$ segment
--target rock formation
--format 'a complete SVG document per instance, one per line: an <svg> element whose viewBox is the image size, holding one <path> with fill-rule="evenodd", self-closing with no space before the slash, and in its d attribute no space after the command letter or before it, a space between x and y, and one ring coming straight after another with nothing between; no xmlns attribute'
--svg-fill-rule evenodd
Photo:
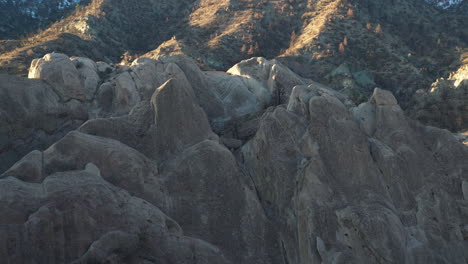
<svg viewBox="0 0 468 264"><path fill-rule="evenodd" d="M419 90L414 96L414 104L410 112L412 117L432 125L446 127L453 131L464 131L468 130L468 62L466 64L451 74L449 78L442 78L433 83L430 91Z"/></svg>
<svg viewBox="0 0 468 264"><path fill-rule="evenodd" d="M345 95L297 75L279 62L256 58L241 62L226 73L201 71L191 59L182 56L162 57L158 60L139 58L129 66L95 63L84 58L69 58L62 54L54 54L33 63L30 75L44 80L2 76L0 115L1 129L0 156L4 165L0 179L0 258L8 263L207 263L284 264L341 263L466 263L468 259L468 149L456 136L445 130L426 126L407 118L391 92L377 88L368 102L356 105ZM53 63L66 63L67 72Z"/></svg>

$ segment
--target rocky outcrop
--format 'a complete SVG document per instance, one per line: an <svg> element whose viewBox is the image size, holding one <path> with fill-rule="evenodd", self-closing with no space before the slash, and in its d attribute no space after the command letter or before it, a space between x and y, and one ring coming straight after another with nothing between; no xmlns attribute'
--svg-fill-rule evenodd
<svg viewBox="0 0 468 264"><path fill-rule="evenodd" d="M59 96L52 87L42 80L30 80L20 77L5 75L0 75L0 173L4 171L29 152L36 149L44 149L62 137L69 131L75 129L88 119L88 114L86 110L78 101L74 100L65 103L61 101Z"/></svg>
<svg viewBox="0 0 468 264"><path fill-rule="evenodd" d="M256 94L260 94L260 96L271 97L267 102L278 105L287 103L291 94L292 88L297 85L303 85L311 82L311 81L300 77L276 60L267 60L258 56L258 58L254 58L243 61L229 69L227 72L234 75L246 76L247 78L248 85L253 91L258 90L254 88L259 85L251 81L251 79L258 81L262 86L267 88L267 92L261 90L256 92Z"/></svg>
<svg viewBox="0 0 468 264"><path fill-rule="evenodd" d="M101 177L98 167L92 164L88 164L81 170L55 173L50 175L41 183L27 183L10 176L0 180L0 196L2 216L0 231L2 243L0 253L4 261L19 263L37 262L42 263L152 263L156 262L169 263L194 263L194 255L197 263L230 263L223 256L219 249L195 238L184 236L179 226L156 207L112 185ZM44 242L48 246L41 247ZM13 198L15 203L11 204Z"/></svg>
<svg viewBox="0 0 468 264"><path fill-rule="evenodd" d="M156 60L140 58L130 66L95 63L81 59L73 59L83 88L95 80L96 72L103 83L89 99L64 101L46 81L3 76L8 86L2 89L1 121L7 125L0 138L0 150L9 150L14 128L20 128L22 138L31 141L36 130L51 131L55 143L30 152L21 152L21 159L0 176L0 258L12 263L188 263L239 263L252 264L287 263L293 264L328 263L467 263L468 215L467 185L468 179L468 149L458 138L448 131L422 125L407 118L391 92L377 88L368 102L356 106L347 96L314 82L300 78L282 65L259 58L242 62L227 73L201 71L190 59L180 56ZM82 123L88 116L92 117L73 132L65 133L63 122Z"/></svg>
<svg viewBox="0 0 468 264"><path fill-rule="evenodd" d="M464 161L468 156L468 150L448 131L423 126L411 120L407 119L391 93L376 89L371 100L357 107L348 107L343 99L321 88L312 86L295 86L287 108L279 107L266 113L255 137L242 147L242 159L254 182L263 205L269 216L278 221L279 233L284 245L288 263L463 263L466 259L466 238L462 235L467 218L466 202L463 198L462 186L468 175L468 165Z"/></svg>
<svg viewBox="0 0 468 264"><path fill-rule="evenodd" d="M80 218L75 225L67 224L68 229L61 232L71 235L83 228L87 230L80 239L80 246L75 247L67 260L83 261L97 257L99 263L112 257L118 261L129 259L138 264L139 249L144 250L146 258L158 262L168 259L169 263L185 263L184 251L197 256L193 263L263 263L276 263L280 261L281 254L272 225L265 215L248 178L243 174L231 152L218 142L218 137L212 132L205 114L197 102L194 93L186 79L171 79L155 91L150 101L144 100L127 115L111 118L90 120L81 127L78 132L72 132L43 152L33 151L1 176L0 185L12 179L23 184L38 185L46 183L56 178L69 183L77 191L66 193L74 197L61 197L75 204L88 204L91 199L100 199L103 207L107 198L119 208L114 210L110 203L108 209L99 210L98 205L93 205L91 218ZM166 226L152 237L146 238L146 232L159 227L161 222L151 218L152 210L172 215L172 219L162 221ZM82 172L83 168L99 176L99 186L112 193L125 194L124 203L96 187ZM84 183L88 180L90 191L100 192L98 197L88 192L81 192L79 186L73 186L78 181ZM155 251L149 249L159 241L175 241L168 244L166 249ZM122 223L133 210L142 211L128 219L129 227L123 227ZM128 195L145 203L145 208L133 204ZM182 238L182 229L186 236L199 238L209 243L193 241L189 238ZM66 245L60 243L54 247L59 251L67 251ZM107 222L112 214L121 215L111 224ZM54 235L48 235L42 239L55 239ZM38 206L45 206L39 199ZM182 251L179 255L171 252ZM134 147L127 146L122 141Z"/></svg>

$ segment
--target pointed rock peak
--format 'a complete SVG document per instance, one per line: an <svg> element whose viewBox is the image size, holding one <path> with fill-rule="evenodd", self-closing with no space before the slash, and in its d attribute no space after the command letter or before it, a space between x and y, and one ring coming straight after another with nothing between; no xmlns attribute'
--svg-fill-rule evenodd
<svg viewBox="0 0 468 264"><path fill-rule="evenodd" d="M156 150L163 159L167 158L181 151L186 148L204 140L209 139L218 140L217 136L213 133L205 113L196 101L192 87L185 78L178 78L169 80L156 90L151 100L155 113L156 135Z"/></svg>
<svg viewBox="0 0 468 264"><path fill-rule="evenodd" d="M396 99L393 94L389 91L378 88L375 88L372 96L369 101L371 104L380 105L397 105L398 103Z"/></svg>
<svg viewBox="0 0 468 264"><path fill-rule="evenodd" d="M187 100L193 100L184 102L194 103L195 98L193 90L190 84L185 77L183 78L172 78L168 80L158 88L153 95L152 98L153 106L154 104L156 110L157 108L155 104L158 96L167 96L171 95L175 97L171 99L173 99L182 101Z"/></svg>

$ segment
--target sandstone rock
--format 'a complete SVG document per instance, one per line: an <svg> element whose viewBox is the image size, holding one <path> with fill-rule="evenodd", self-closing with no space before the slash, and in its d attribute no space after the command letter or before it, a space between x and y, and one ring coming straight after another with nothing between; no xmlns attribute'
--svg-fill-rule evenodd
<svg viewBox="0 0 468 264"><path fill-rule="evenodd" d="M207 72L205 76L208 87L211 87L216 95L222 103L223 107L223 111L221 116L211 121L214 123L222 123L228 120L233 119L252 113L257 112L264 108L266 102L262 98L258 98L245 84L244 78L237 76L233 76L217 72Z"/></svg>
<svg viewBox="0 0 468 264"><path fill-rule="evenodd" d="M114 111L118 114L124 113L128 113L134 105L135 105L140 101L140 97L133 79L132 78L129 73L126 72L116 76L114 85L114 97L112 102Z"/></svg>
<svg viewBox="0 0 468 264"><path fill-rule="evenodd" d="M235 263L277 263L281 261L277 243L272 229L265 216L259 202L255 197L252 189L243 184L243 176L237 166L234 156L225 148L213 141L206 140L187 149L176 158L167 163L161 168L163 172L161 176L168 191L167 200L168 206L165 212L181 225L187 235L197 237L210 242L222 249L227 257ZM214 226L222 226L221 232L212 228Z"/></svg>
<svg viewBox="0 0 468 264"><path fill-rule="evenodd" d="M196 236L212 243L223 249L224 254L235 263L275 263L279 261L280 256L275 236L252 190L244 185L242 175L232 154L214 140L193 141L188 148L180 147L176 157L167 159L160 168L156 168L156 162L149 160L134 150L114 140L83 134L79 132L72 132L38 156L42 162L44 175L49 175L62 170L71 171L84 166L86 172L102 176L105 180L122 189L126 190L136 197L142 198L173 216L189 236ZM80 130L117 137L121 136L124 141L134 142L129 135L113 133L111 128L119 125L125 130L124 122L134 122L128 125L142 130L145 124L149 131L159 135L156 130L151 129L148 120L149 115L147 107L142 104L125 117L103 119L87 122ZM99 239L83 257L83 259L94 259L101 251L93 249L95 245L106 253L108 247L115 243ZM28 171L29 158L19 162L16 170L12 170L3 176L22 175ZM187 87L176 85L168 89L179 89L183 97ZM221 225L225 231L221 232L211 229L214 223ZM160 100L170 103L171 97L167 94ZM135 246L131 239L123 245ZM155 119L157 124L166 124L164 120ZM218 186L215 190L207 187L214 185ZM155 108L168 109L156 104ZM125 246L122 250L126 252L129 246ZM186 127L185 130L193 130L193 127ZM179 115L181 119L191 117ZM131 134L136 139L139 135Z"/></svg>
<svg viewBox="0 0 468 264"><path fill-rule="evenodd" d="M275 104L275 105L287 103L291 94L293 87L297 85L305 85L311 81L303 78L302 78L277 61L275 60L266 60L265 58L257 57L240 62L227 71L229 73L234 75L247 76L256 80L269 91L266 95L264 91L260 94L266 99L267 103ZM260 90L257 87L256 90ZM257 85L252 86L256 87Z"/></svg>
<svg viewBox="0 0 468 264"><path fill-rule="evenodd" d="M168 157L175 154L181 150L206 139L218 140L218 137L212 132L205 113L201 107L197 104L194 93L191 86L186 79L171 79L157 89L152 98L151 102L154 108L156 129L157 136L156 139L155 151L159 153L158 157Z"/></svg>
<svg viewBox="0 0 468 264"><path fill-rule="evenodd" d="M93 61L87 58L77 57L72 57L69 59L73 62L79 73L81 85L84 89L86 100L91 101L94 97L97 89L100 82L100 78L98 74L97 64Z"/></svg>
<svg viewBox="0 0 468 264"><path fill-rule="evenodd" d="M38 183L42 181L44 177L43 174L44 167L43 166L43 152L35 150L25 156L2 175L0 177L1 178L8 176L13 176L23 181L30 182L34 182Z"/></svg>
<svg viewBox="0 0 468 264"><path fill-rule="evenodd" d="M147 192L145 182L149 181L149 178L157 174L158 170L156 165L141 154L135 150L115 140L88 135L77 132L72 132L43 152L35 151L27 155L8 171L4 173L2 177L13 176L25 181L32 182L42 182L46 176L63 170L74 170L83 168L101 176L106 180L115 185L120 186L130 192L138 194L145 198L146 193L151 193L151 197L161 198L161 194L154 190ZM129 179L128 175L133 175Z"/></svg>
<svg viewBox="0 0 468 264"><path fill-rule="evenodd" d="M376 110L374 105L370 103L363 103L356 107L351 109L354 118L356 122L358 122L361 128L368 136L372 136L375 132L376 126L375 116L375 112Z"/></svg>
<svg viewBox="0 0 468 264"><path fill-rule="evenodd" d="M276 220L288 263L311 263L333 260L332 263L403 263L425 263L443 259L444 263L463 263L466 258L464 242L458 231L468 217L465 205L458 205L462 182L466 180L468 169L466 162L468 151L450 132L423 126L407 118L390 93L376 90L370 103L363 104L356 108L349 105L342 99L320 87L297 86L293 90L287 109L279 107L267 111L262 119L260 127L254 138L242 147L240 159L253 179L260 199L269 217Z"/></svg>
<svg viewBox="0 0 468 264"><path fill-rule="evenodd" d="M310 80L304 79L299 76L286 67L281 64L277 63L271 67L271 71L268 80L267 85L271 92L273 99L272 104L284 104L288 102L292 91L292 88L297 85L304 85L311 82Z"/></svg>
<svg viewBox="0 0 468 264"><path fill-rule="evenodd" d="M313 82L307 86L303 85L294 87L291 94L287 107L288 111L294 112L299 115L303 115L309 117L311 113L309 107L309 102L313 97L322 96L329 99L334 100L339 100L341 103L341 105L347 108L353 107L354 105L348 98L343 95L320 84Z"/></svg>
<svg viewBox="0 0 468 264"><path fill-rule="evenodd" d="M154 143L156 134L154 120L154 111L150 102L148 101L142 101L132 109L132 111L127 115L109 118L99 118L88 121L78 128L78 131L88 134L113 139L123 143L137 150L147 156L154 159L158 159L157 154L154 148Z"/></svg>
<svg viewBox="0 0 468 264"><path fill-rule="evenodd" d="M393 95L390 91L383 90L379 88L375 88L374 91L374 92L370 100L370 103L378 105L396 105L398 104L397 101Z"/></svg>
<svg viewBox="0 0 468 264"><path fill-rule="evenodd" d="M96 61L97 70L99 74L99 75L104 76L110 74L114 70L112 66L105 62L99 61L97 63Z"/></svg>
<svg viewBox="0 0 468 264"><path fill-rule="evenodd" d="M86 99L86 93L80 81L80 74L74 65L66 55L57 53L46 54L43 58L33 60L28 77L32 79L43 79L53 87L55 92L64 100L66 101L70 99L77 99L82 101Z"/></svg>
<svg viewBox="0 0 468 264"><path fill-rule="evenodd" d="M237 139L231 138L222 137L221 140L222 144L226 146L227 148L232 149L237 149L241 147L242 145L242 141Z"/></svg>
<svg viewBox="0 0 468 264"><path fill-rule="evenodd" d="M0 177L0 258L10 263L243 263L248 264L297 263L466 263L467 212L468 150L455 135L448 131L426 126L407 118L391 93L376 89L370 101L357 106L347 97L322 85L296 76L279 64L261 59L244 61L236 67L237 75L214 72L203 72L188 58L175 56L158 60L138 59L129 67L118 66L114 72L106 74L93 102L84 104L73 98L64 103L44 81L0 76L0 84L8 84L0 90L0 157L7 166L23 157ZM100 118L89 120L75 131L65 134L75 121L86 119L88 112ZM44 141L51 134L55 144L25 154ZM11 146L16 146L24 153L11 160ZM280 91L279 97L271 96L271 91ZM283 102L290 93L289 102Z"/></svg>
<svg viewBox="0 0 468 264"><path fill-rule="evenodd" d="M154 92L159 87L167 81L172 78L185 78L185 74L176 64L172 63L165 63L147 58L139 58L132 63L131 69L132 69L131 73L134 80L138 89L143 96L143 99L150 99Z"/></svg>
<svg viewBox="0 0 468 264"><path fill-rule="evenodd" d="M0 75L0 173L2 173L29 152L36 149L44 149L62 137L69 131L76 128L84 122L88 118L88 114L82 105L74 100L64 103L60 102L59 96L54 91L51 87L42 80L35 80L12 76Z"/></svg>
<svg viewBox="0 0 468 264"><path fill-rule="evenodd" d="M159 57L159 61L160 60L166 63L175 63L184 73L187 79L193 88L194 92L199 104L204 110L210 120L216 119L224 116L224 112L222 102L218 99L213 90L207 83L204 73L201 70L192 59L186 56L178 55L173 56Z"/></svg>
<svg viewBox="0 0 468 264"><path fill-rule="evenodd" d="M104 116L113 115L117 116L127 114L135 105L141 101L141 98L134 80L128 71L126 71L113 77L107 82L106 82L100 86L97 92L97 97L96 97L98 106L101 112L99 116Z"/></svg>
<svg viewBox="0 0 468 264"><path fill-rule="evenodd" d="M48 176L43 183L35 184L23 182L11 176L0 180L0 209L2 213L0 232L0 241L3 246L0 250L4 261L20 263L36 262L47 263L71 263L110 262L123 263L131 260L131 263L141 263L148 259L156 262L175 261L175 263L194 263L192 258L196 255L197 263L229 263L217 248L201 240L183 236L176 223L154 206L123 191L103 180L100 176L86 170L80 171L59 172ZM38 247L43 242L47 241L48 247ZM16 199L16 203L8 205L13 197ZM7 254L7 249L13 250Z"/></svg>
<svg viewBox="0 0 468 264"><path fill-rule="evenodd" d="M97 104L101 111L109 113L112 112L113 108L114 92L114 87L113 83L109 82L104 82L99 88L97 92L96 99Z"/></svg>

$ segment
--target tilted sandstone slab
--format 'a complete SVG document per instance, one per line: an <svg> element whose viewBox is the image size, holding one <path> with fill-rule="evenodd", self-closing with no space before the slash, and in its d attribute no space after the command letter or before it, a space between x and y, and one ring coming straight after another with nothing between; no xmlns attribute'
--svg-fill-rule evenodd
<svg viewBox="0 0 468 264"><path fill-rule="evenodd" d="M258 191L258 195L269 217L278 221L279 232L289 263L435 263L464 263L467 258L465 228L468 217L468 207L463 197L462 186L468 176L468 150L448 131L423 126L407 118L390 93L377 89L371 101L355 108L333 92L325 92L322 87L311 86L295 86L287 109L279 107L266 112L256 136L243 147L241 160L250 173Z"/></svg>

